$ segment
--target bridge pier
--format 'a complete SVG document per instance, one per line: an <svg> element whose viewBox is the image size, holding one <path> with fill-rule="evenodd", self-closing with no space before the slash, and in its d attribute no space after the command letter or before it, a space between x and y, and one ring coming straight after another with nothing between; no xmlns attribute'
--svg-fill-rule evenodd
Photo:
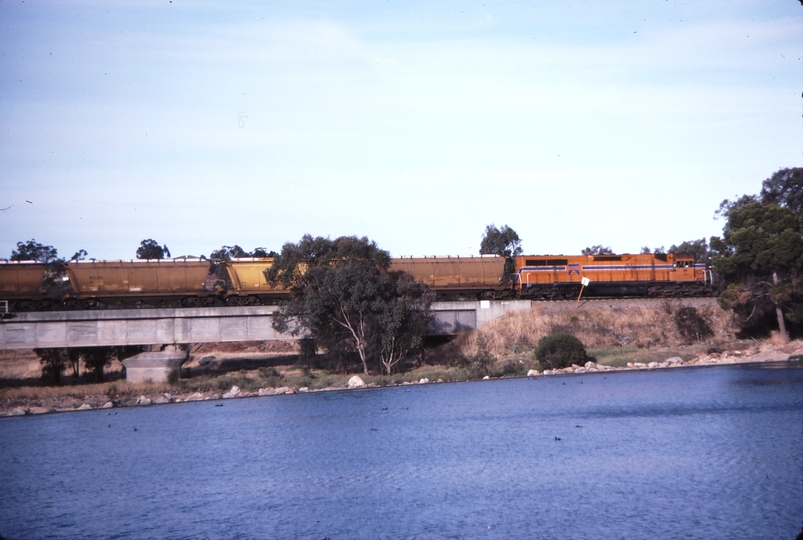
<svg viewBox="0 0 803 540"><path fill-rule="evenodd" d="M126 381L130 383L153 382L173 382L178 380L180 367L189 357L189 351L172 346L167 346L164 351L154 352L144 352L124 360L122 362L126 369Z"/></svg>

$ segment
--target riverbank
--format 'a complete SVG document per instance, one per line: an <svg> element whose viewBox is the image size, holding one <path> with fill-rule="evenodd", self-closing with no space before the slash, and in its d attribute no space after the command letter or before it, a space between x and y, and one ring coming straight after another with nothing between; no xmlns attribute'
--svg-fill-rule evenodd
<svg viewBox="0 0 803 540"><path fill-rule="evenodd" d="M538 371L525 358L512 357L500 359L491 375L480 377L465 368L436 365L424 365L393 376L332 373L328 371L298 368L295 355L246 351L229 351L193 358L182 379L173 384L128 384L113 371L109 376L118 378L105 383L62 386L23 386L0 388L0 417L5 417L190 402L285 395L300 393L404 385L456 382L481 378L490 379L528 376L532 377L640 370L652 370L755 363L776 363L790 361L803 361L803 341L799 340L783 344L761 341L738 341L711 347L679 348L644 351L637 348L611 347L589 350L596 361L559 370ZM20 367L29 361L6 366L7 370L29 373L34 367Z"/></svg>

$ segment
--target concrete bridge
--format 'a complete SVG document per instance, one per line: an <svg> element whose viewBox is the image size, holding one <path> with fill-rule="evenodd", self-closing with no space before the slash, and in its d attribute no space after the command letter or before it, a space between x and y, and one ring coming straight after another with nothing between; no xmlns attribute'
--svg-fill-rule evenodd
<svg viewBox="0 0 803 540"><path fill-rule="evenodd" d="M278 309L274 306L246 307L139 309L37 312L7 314L0 323L0 350L63 347L142 345L175 345L214 342L283 340L299 338L276 332L271 325L272 314ZM530 308L531 301L470 301L466 302L437 302L432 305L434 320L430 328L430 335L450 335L477 328L507 312Z"/></svg>
<svg viewBox="0 0 803 540"><path fill-rule="evenodd" d="M169 346L166 351L145 353L124 361L128 378L159 380L186 360L188 354L180 345L214 342L284 340L300 338L276 332L271 325L271 316L278 308L274 306L243 307L139 309L39 312L4 314L0 324L0 350L100 346L149 345ZM434 319L429 331L430 335L452 335L477 328L507 312L530 308L531 301L477 301L473 302L439 302L432 305Z"/></svg>

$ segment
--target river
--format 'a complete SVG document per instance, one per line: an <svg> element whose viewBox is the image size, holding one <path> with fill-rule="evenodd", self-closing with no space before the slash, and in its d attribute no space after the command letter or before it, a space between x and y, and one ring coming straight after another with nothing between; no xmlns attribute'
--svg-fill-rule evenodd
<svg viewBox="0 0 803 540"><path fill-rule="evenodd" d="M0 419L0 534L8 540L47 539L216 539L220 538L347 539L684 538L794 539L803 526L803 370L792 367L727 366L421 385L81 412Z"/></svg>

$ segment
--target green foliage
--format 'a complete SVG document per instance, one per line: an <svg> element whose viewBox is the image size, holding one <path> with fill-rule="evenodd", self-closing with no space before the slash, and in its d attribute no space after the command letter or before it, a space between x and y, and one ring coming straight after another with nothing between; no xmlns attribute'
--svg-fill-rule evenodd
<svg viewBox="0 0 803 540"><path fill-rule="evenodd" d="M225 245L219 249L211 252L210 259L217 259L230 260L233 258L239 258L252 256L238 245L231 246Z"/></svg>
<svg viewBox="0 0 803 540"><path fill-rule="evenodd" d="M803 267L803 240L798 229L798 219L791 210L772 204L753 202L737 208L728 214L728 221L723 232L723 238L712 238L712 245L720 254L714 260L714 268L721 277L729 282L738 281L752 276L766 278L775 273L788 275Z"/></svg>
<svg viewBox="0 0 803 540"><path fill-rule="evenodd" d="M472 360L458 349L454 348L449 348L440 358L436 360L436 363L441 363L451 368L466 368L471 365Z"/></svg>
<svg viewBox="0 0 803 540"><path fill-rule="evenodd" d="M583 365L589 360L584 346L580 340L571 334L563 333L557 333L542 337L539 341L535 353L535 357L545 369L560 369L571 366L572 364Z"/></svg>
<svg viewBox="0 0 803 540"><path fill-rule="evenodd" d="M701 341L714 335L709 322L705 318L701 316L696 308L692 306L684 306L677 310L674 317L677 329L681 335L689 344Z"/></svg>
<svg viewBox="0 0 803 540"><path fill-rule="evenodd" d="M713 261L713 266L725 289L718 300L723 308L733 310L739 319L744 333L764 330L774 310L779 331L785 335L785 317L791 321L798 320L803 314L803 245L798 216L790 209L775 204L758 202L746 196L727 207L726 214L727 219L722 238L712 237L711 246L718 254Z"/></svg>
<svg viewBox="0 0 803 540"><path fill-rule="evenodd" d="M698 240L685 241L678 245L672 245L668 251L669 253L678 254L684 253L693 254L696 262L700 262L709 263L714 253L709 247L708 243L704 237Z"/></svg>
<svg viewBox="0 0 803 540"><path fill-rule="evenodd" d="M778 171L762 182L761 198L762 202L775 204L789 209L797 215L801 225L801 231L803 231L803 168L786 168Z"/></svg>
<svg viewBox="0 0 803 540"><path fill-rule="evenodd" d="M142 241L140 246L136 252L136 259L161 259L172 256L167 246L165 245L160 246L154 239L147 239Z"/></svg>
<svg viewBox="0 0 803 540"><path fill-rule="evenodd" d="M499 229L493 224L487 226L483 235L479 252L481 254L492 254L507 257L514 257L522 254L521 240L516 232L506 224Z"/></svg>
<svg viewBox="0 0 803 540"><path fill-rule="evenodd" d="M780 169L763 182L760 195L744 195L734 201L724 200L716 214L727 219L722 238L711 237L711 248L718 254L714 259L714 270L720 275L723 291L719 299L722 307L733 310L742 325L742 335L766 333L772 327L773 311L777 329L786 336L786 322L803 326L803 228L803 168Z"/></svg>
<svg viewBox="0 0 803 540"><path fill-rule="evenodd" d="M257 247L251 252L250 256L253 257L267 258L268 257L274 257L278 254L276 252L271 250L269 251L263 247Z"/></svg>
<svg viewBox="0 0 803 540"><path fill-rule="evenodd" d="M487 338L481 331L477 335L477 351L471 359L473 370L481 376L491 375L491 370L497 360L490 351L490 349Z"/></svg>
<svg viewBox="0 0 803 540"><path fill-rule="evenodd" d="M300 351L299 360L303 365L305 370L309 370L314 365L317 355L317 345L313 339L300 339L299 344Z"/></svg>
<svg viewBox="0 0 803 540"><path fill-rule="evenodd" d="M386 374L391 375L397 364L411 352L420 348L431 318L429 310L433 297L425 283L415 281L413 277L405 273L400 273L387 283L382 296L377 298L375 326L378 338L379 358Z"/></svg>
<svg viewBox="0 0 803 540"><path fill-rule="evenodd" d="M525 376L531 368L527 365L514 363L507 363L493 373L494 376Z"/></svg>
<svg viewBox="0 0 803 540"><path fill-rule="evenodd" d="M582 255L599 255L612 254L614 253L610 247L606 247L601 245L596 245L584 248L581 252Z"/></svg>
<svg viewBox="0 0 803 540"><path fill-rule="evenodd" d="M43 348L45 349L35 348L34 353L39 357L42 368L42 379L50 378L54 384L61 385L61 375L68 363L68 357L67 350L63 348Z"/></svg>
<svg viewBox="0 0 803 540"><path fill-rule="evenodd" d="M85 260L88 254L86 250L82 249L81 249L75 253L70 259L70 261L78 261Z"/></svg>
<svg viewBox="0 0 803 540"><path fill-rule="evenodd" d="M47 264L60 261L58 257L57 249L52 246L40 244L34 238L26 242L17 242L17 250L12 250L12 254L9 260L16 261L37 261Z"/></svg>
<svg viewBox="0 0 803 540"><path fill-rule="evenodd" d="M341 237L333 240L305 235L298 244L286 243L265 276L268 282L291 288L293 292L290 299L282 302L271 323L277 331L298 335L308 329L314 340L346 368L350 355L357 354L366 375L369 362L378 361L388 375L402 359L420 344L429 321L429 307L433 297L427 287L403 273L389 273L390 255L367 238Z"/></svg>
<svg viewBox="0 0 803 540"><path fill-rule="evenodd" d="M210 255L210 259L215 259L230 260L234 258L261 257L275 257L277 254L273 251L268 251L263 247L258 247L249 253L238 245L231 246L225 245L219 249L214 251Z"/></svg>
<svg viewBox="0 0 803 540"><path fill-rule="evenodd" d="M642 246L640 253L643 254L662 254L666 253L664 246L657 247L653 248L649 248L648 246L644 246L643 248Z"/></svg>

